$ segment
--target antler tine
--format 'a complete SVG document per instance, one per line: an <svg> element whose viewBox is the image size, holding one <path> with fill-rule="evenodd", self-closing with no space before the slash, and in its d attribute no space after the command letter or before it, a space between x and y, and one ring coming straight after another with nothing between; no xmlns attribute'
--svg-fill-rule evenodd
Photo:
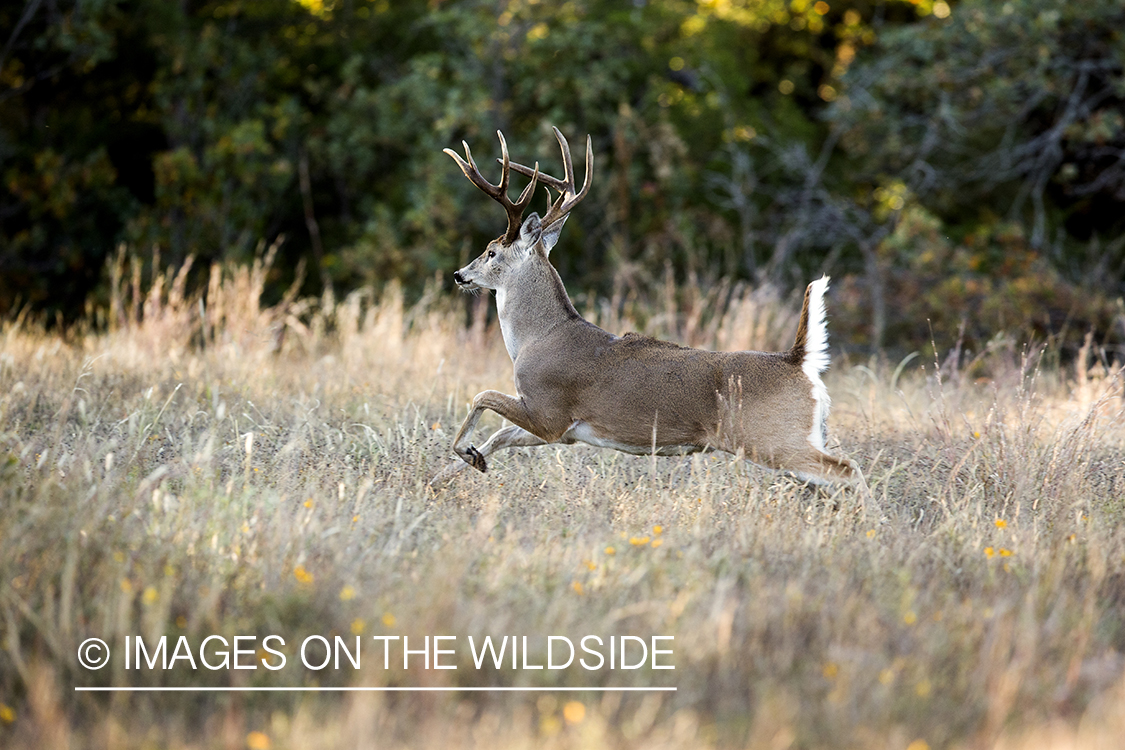
<svg viewBox="0 0 1125 750"><path fill-rule="evenodd" d="M571 192L574 190L574 174L571 154L568 141L557 127L553 126L551 127L559 143L563 159L564 172L563 181L568 185Z"/></svg>
<svg viewBox="0 0 1125 750"><path fill-rule="evenodd" d="M500 192L499 187L493 185L486 180L480 172L474 160L467 142L461 141L468 161L448 147L442 151L452 157L466 177L481 190L491 197L498 199Z"/></svg>
<svg viewBox="0 0 1125 750"><path fill-rule="evenodd" d="M568 142L557 127L553 128L560 145L564 161L564 179L565 187L556 201L550 208L543 220L544 224L548 225L564 217L585 197L589 190L592 173L592 140L588 134L587 138L586 161L586 173L582 190L577 193L575 189L573 165Z"/></svg>
<svg viewBox="0 0 1125 750"><path fill-rule="evenodd" d="M502 157L501 162L503 166L501 181L498 185L493 185L482 175L473 158L467 142L462 141L467 159L462 159L456 152L448 148L442 150L451 156L468 179L481 190L498 202L504 207L508 217L508 227L504 237L504 243L509 244L517 238L522 219L522 215L530 201L539 178L538 162L533 170L527 171L533 178L514 204L508 196L507 191L509 184L511 163L505 139L501 132L497 131L501 146Z"/></svg>
<svg viewBox="0 0 1125 750"><path fill-rule="evenodd" d="M519 209L521 217L523 212L529 204L533 195L539 179L543 176L539 171L539 165L536 160L535 166L530 175L531 180L521 193L514 206Z"/></svg>
<svg viewBox="0 0 1125 750"><path fill-rule="evenodd" d="M545 173L539 172L539 181L551 188L562 193L566 188L566 182ZM528 167L515 162L511 162L511 169L526 176L531 176L534 171L531 167Z"/></svg>
<svg viewBox="0 0 1125 750"><path fill-rule="evenodd" d="M564 164L564 179L559 179L544 173L539 173L539 180L560 193L558 199L551 205L543 219L544 226L550 224L566 215L587 195L591 183L593 166L592 139L588 134L586 145L586 173L582 190L577 192L574 180L574 172L569 144L557 127L552 127L559 142ZM533 170L525 166L512 162L509 167L522 174L531 175Z"/></svg>
<svg viewBox="0 0 1125 750"><path fill-rule="evenodd" d="M499 193L507 200L507 189L509 185L510 171L510 160L505 138L499 129L497 135L500 142L502 155L503 165L501 181L499 187Z"/></svg>

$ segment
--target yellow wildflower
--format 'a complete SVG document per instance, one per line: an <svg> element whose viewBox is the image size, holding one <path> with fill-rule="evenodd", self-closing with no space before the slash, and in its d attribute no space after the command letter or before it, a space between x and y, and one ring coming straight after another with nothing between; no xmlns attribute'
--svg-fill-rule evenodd
<svg viewBox="0 0 1125 750"><path fill-rule="evenodd" d="M569 701L564 705L563 712L563 716L567 723L576 724L580 722L584 719L586 710L584 704L578 701Z"/></svg>

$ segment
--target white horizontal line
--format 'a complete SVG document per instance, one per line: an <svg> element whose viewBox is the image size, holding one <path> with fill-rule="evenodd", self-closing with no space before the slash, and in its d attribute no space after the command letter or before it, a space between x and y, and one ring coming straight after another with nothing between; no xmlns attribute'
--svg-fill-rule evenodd
<svg viewBox="0 0 1125 750"><path fill-rule="evenodd" d="M106 687L77 687L73 689L78 692L657 692L675 692L677 687L364 687L360 686L340 687L147 687L112 686Z"/></svg>

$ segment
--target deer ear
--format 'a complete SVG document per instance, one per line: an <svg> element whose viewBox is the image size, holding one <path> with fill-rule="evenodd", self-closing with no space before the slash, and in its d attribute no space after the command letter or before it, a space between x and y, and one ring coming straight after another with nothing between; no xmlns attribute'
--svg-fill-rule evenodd
<svg viewBox="0 0 1125 750"><path fill-rule="evenodd" d="M569 215L567 214L545 227L542 233L542 244L545 254L549 255L551 251L556 244L563 228Z"/></svg>
<svg viewBox="0 0 1125 750"><path fill-rule="evenodd" d="M518 240L518 244L526 251L530 251L539 241L542 236L543 230L540 218L537 213L533 212L524 221L520 228Z"/></svg>

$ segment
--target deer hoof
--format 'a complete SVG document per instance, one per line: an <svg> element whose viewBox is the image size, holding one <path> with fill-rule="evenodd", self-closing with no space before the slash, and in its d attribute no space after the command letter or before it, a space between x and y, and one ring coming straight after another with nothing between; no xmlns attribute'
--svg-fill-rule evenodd
<svg viewBox="0 0 1125 750"><path fill-rule="evenodd" d="M484 457L474 446L470 446L467 450L468 462L474 468L483 473L487 473L487 464Z"/></svg>

